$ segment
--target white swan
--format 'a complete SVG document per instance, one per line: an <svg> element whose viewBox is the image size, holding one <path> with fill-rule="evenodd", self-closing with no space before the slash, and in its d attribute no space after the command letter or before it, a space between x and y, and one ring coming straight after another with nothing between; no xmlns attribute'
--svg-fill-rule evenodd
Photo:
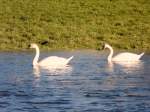
<svg viewBox="0 0 150 112"><path fill-rule="evenodd" d="M138 54L140 55L136 54L127 52L121 53L120 53L117 55L113 57L112 58L113 54L113 49L109 44L105 44L104 48L108 48L110 51L110 53L107 59L109 62L112 61L130 61L128 62L136 61L140 60L140 59L144 54L145 53Z"/></svg>
<svg viewBox="0 0 150 112"><path fill-rule="evenodd" d="M44 59L38 62L39 57L40 53L38 45L34 43L33 42L30 46L30 48L35 48L36 50L36 54L33 60L33 64L32 62L33 66L51 67L61 67L66 66L73 57L73 56L67 59L65 58L55 56L51 56Z"/></svg>

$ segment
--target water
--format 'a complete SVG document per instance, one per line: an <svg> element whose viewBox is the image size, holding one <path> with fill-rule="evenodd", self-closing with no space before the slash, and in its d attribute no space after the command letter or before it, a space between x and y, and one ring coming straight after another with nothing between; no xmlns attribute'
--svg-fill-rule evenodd
<svg viewBox="0 0 150 112"><path fill-rule="evenodd" d="M41 58L54 55L65 57L69 57L73 54L75 58L70 62L70 66L63 69L32 69L32 65L31 65L34 53L30 52L1 52L0 55L0 112L150 112L150 55L145 55L140 63L127 64L107 63L106 58L107 53L95 51L85 51L63 52L41 52Z"/></svg>

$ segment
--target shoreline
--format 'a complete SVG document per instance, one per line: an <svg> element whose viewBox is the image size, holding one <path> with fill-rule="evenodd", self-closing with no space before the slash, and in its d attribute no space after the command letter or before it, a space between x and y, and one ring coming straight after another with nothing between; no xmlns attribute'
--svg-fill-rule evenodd
<svg viewBox="0 0 150 112"><path fill-rule="evenodd" d="M77 51L82 52L109 52L109 50L105 49L107 50L103 49L40 49L40 52L79 52ZM150 50L145 50L131 49L118 49L114 48L114 52L116 53L127 52L140 53L144 52L148 54L150 54ZM27 49L16 49L18 50L14 49L0 49L0 53L3 52L12 52L16 53L19 52L17 53L22 52L27 52L31 53L34 52L34 49L29 49L31 48Z"/></svg>

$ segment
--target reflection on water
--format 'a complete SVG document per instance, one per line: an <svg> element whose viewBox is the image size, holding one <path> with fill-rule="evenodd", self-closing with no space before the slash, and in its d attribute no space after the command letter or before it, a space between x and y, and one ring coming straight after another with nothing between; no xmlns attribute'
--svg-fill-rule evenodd
<svg viewBox="0 0 150 112"><path fill-rule="evenodd" d="M107 71L108 71L112 74L106 77L108 78L105 78L104 83L101 84L101 85L105 91L106 90L114 89L114 86L115 88L117 84L120 84L120 82L124 82L125 81L124 78L128 76L124 75L124 74L135 75L140 74L137 72L143 70L143 63L140 59L139 61L131 62L122 62L124 61L116 62L107 62L106 67ZM131 86L133 87L134 85L130 83L126 82L127 85L131 87ZM116 75L118 72L121 76Z"/></svg>
<svg viewBox="0 0 150 112"><path fill-rule="evenodd" d="M130 68L128 69L133 68L139 68L139 70L142 66L142 63L140 59L139 61L125 62L118 62L116 63L126 68Z"/></svg>
<svg viewBox="0 0 150 112"><path fill-rule="evenodd" d="M34 66L33 69L33 73L35 76L35 77L39 78L40 76L40 70L39 66Z"/></svg>
<svg viewBox="0 0 150 112"><path fill-rule="evenodd" d="M107 61L106 67L108 71L113 73L114 71L114 63L110 61L108 63Z"/></svg>
<svg viewBox="0 0 150 112"><path fill-rule="evenodd" d="M134 63L107 63L107 59L105 53L101 52L93 51L75 51L73 52L56 52L42 53L42 57L53 55L64 57L68 57L74 54L75 58L70 62L70 66L62 68L49 68L32 68L32 58L34 55L34 53L18 53L0 52L0 70L1 71L0 78L0 111L5 112L70 112L149 112L150 108L150 74L150 55L145 55L142 60L142 61Z"/></svg>
<svg viewBox="0 0 150 112"><path fill-rule="evenodd" d="M71 72L73 68L69 65L66 66L54 68L52 67L46 67L34 66L33 69L33 73L35 76L36 77L40 77L41 73L41 72L45 72L49 75L63 75L67 73L71 73Z"/></svg>
<svg viewBox="0 0 150 112"><path fill-rule="evenodd" d="M108 67L107 65L108 69L108 71L109 69L112 73L113 71L115 68L114 69L115 64L120 65L121 68L122 66L122 70L125 72L129 73L130 72L134 72L139 69L142 69L143 67L143 63L140 59L139 61L131 61L133 62L126 61L122 61L112 62L108 62Z"/></svg>

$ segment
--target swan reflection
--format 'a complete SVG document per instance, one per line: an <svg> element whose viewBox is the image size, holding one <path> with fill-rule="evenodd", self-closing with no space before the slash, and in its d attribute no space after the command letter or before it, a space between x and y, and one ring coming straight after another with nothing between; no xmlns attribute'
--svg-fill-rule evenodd
<svg viewBox="0 0 150 112"><path fill-rule="evenodd" d="M33 69L33 73L37 79L38 78L40 77L40 70L39 66L34 66Z"/></svg>
<svg viewBox="0 0 150 112"><path fill-rule="evenodd" d="M132 73L136 71L142 70L143 66L143 64L141 60L137 61L129 62L122 62L116 63L123 67L125 72L128 73Z"/></svg>
<svg viewBox="0 0 150 112"><path fill-rule="evenodd" d="M142 63L140 60L138 61L134 61L128 62L130 61L125 61L115 62L115 63L128 68L135 67L140 67Z"/></svg>
<svg viewBox="0 0 150 112"><path fill-rule="evenodd" d="M134 77L134 74L136 78L138 73L139 75L139 72L142 72L143 70L143 62L139 60L140 61L129 62L125 61L115 62L108 62L106 65L106 71L108 71L109 75L108 74L107 78L104 79L101 85L100 84L101 89L105 90L109 90L116 89L114 88L120 84L120 81L123 85L125 83L127 85L131 87L132 87L136 86L135 82L130 81L132 82L128 81L130 80L125 80L125 77L130 77L132 73L132 77Z"/></svg>
<svg viewBox="0 0 150 112"><path fill-rule="evenodd" d="M35 76L36 77L40 77L40 76L43 72L45 74L46 72L46 75L62 75L72 72L72 68L73 70L72 66L68 65L67 66L59 67L55 68L57 67L43 67L35 66L33 69L33 73Z"/></svg>
<svg viewBox="0 0 150 112"><path fill-rule="evenodd" d="M110 61L110 63L108 60L108 63L106 65L107 70L110 72L114 72L114 63Z"/></svg>

